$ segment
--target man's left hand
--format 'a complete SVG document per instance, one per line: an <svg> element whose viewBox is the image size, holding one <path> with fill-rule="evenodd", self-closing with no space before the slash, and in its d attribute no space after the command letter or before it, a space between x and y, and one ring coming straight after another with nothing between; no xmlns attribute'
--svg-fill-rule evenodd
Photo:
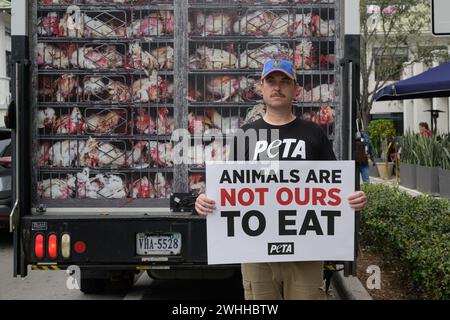
<svg viewBox="0 0 450 320"><path fill-rule="evenodd" d="M351 208L357 211L364 210L367 206L367 197L364 191L358 191L353 193L348 197L349 204Z"/></svg>

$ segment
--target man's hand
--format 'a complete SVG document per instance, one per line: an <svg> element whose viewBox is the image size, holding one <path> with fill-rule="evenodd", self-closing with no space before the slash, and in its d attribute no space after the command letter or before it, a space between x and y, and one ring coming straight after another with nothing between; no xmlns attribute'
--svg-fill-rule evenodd
<svg viewBox="0 0 450 320"><path fill-rule="evenodd" d="M204 194L200 194L197 198L195 204L195 209L198 213L202 215L206 215L213 212L216 208L214 200L210 199Z"/></svg>
<svg viewBox="0 0 450 320"><path fill-rule="evenodd" d="M348 198L349 204L351 208L357 211L363 210L366 208L367 204L367 198L365 192L361 191L359 191L352 193Z"/></svg>

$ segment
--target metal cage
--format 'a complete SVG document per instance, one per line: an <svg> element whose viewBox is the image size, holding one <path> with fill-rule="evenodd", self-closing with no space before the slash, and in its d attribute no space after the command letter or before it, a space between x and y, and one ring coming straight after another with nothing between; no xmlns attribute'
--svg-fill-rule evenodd
<svg viewBox="0 0 450 320"><path fill-rule="evenodd" d="M299 117L319 123L333 140L337 135L336 121L339 117L339 31L339 1L311 0L192 0L166 1L41 0L33 2L32 23L36 29L31 40L33 61L32 83L34 87L31 111L33 115L34 207L65 207L131 207L168 206L171 192L199 192L205 189L204 161L225 159L229 152L229 145L217 138L261 117L265 110L262 99L259 78L263 63L273 57L293 60L297 70L299 88L294 111ZM178 164L173 158L176 151L171 136L175 129L185 129L190 135L190 146L184 157L189 163Z"/></svg>

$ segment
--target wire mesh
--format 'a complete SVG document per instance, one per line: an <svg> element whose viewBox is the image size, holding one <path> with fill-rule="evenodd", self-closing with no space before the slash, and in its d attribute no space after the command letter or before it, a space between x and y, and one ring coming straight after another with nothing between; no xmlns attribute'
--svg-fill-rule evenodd
<svg viewBox="0 0 450 320"><path fill-rule="evenodd" d="M332 139L336 132L336 119L339 113L338 66L334 63L338 54L337 30L338 2L331 0L190 0L186 9L189 18L185 27L188 31L187 69L175 70L175 62L181 41L176 33L174 1L92 0L39 0L34 15L36 30L34 50L37 63L33 74L37 89L33 108L34 120L35 203L58 206L65 202L75 206L95 199L89 206L105 206L115 204L126 207L143 198L150 206L158 199L168 199L174 188L174 176L178 164L175 158L177 151L170 135L177 129L186 129L190 136L189 148L183 156L188 163L187 190L200 193L205 187L204 161L226 159L230 151L229 143L223 139L223 134L232 132L244 124L255 120L264 115L265 109L259 78L263 64L270 58L290 59L296 65L298 85L294 111L298 117L318 123ZM186 89L187 95L182 104L187 116L181 123L176 121L174 94ZM174 78L188 74L188 88L175 88Z"/></svg>

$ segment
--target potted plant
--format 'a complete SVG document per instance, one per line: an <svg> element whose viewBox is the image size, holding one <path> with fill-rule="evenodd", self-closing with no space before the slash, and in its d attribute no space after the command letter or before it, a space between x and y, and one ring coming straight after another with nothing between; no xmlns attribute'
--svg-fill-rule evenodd
<svg viewBox="0 0 450 320"><path fill-rule="evenodd" d="M441 156L441 149L442 145L439 141L437 136L427 137L418 136L417 141L417 148L413 152L417 160L418 165L416 167L417 190L435 196L439 195L439 173L438 167L440 166Z"/></svg>
<svg viewBox="0 0 450 320"><path fill-rule="evenodd" d="M450 134L442 136L441 160L441 165L438 170L439 180L439 184L440 196L450 199Z"/></svg>
<svg viewBox="0 0 450 320"><path fill-rule="evenodd" d="M417 148L417 136L411 132L409 132L401 138L400 143L401 147L400 160L400 184L405 187L412 189L416 189L417 185L416 174L416 166L417 162L413 151Z"/></svg>
<svg viewBox="0 0 450 320"><path fill-rule="evenodd" d="M376 164L380 177L386 180L390 178L393 171L394 163L389 161L389 151L393 144L393 140L396 133L394 125L391 121L382 119L370 122L369 127L369 134L372 142L374 155L376 162Z"/></svg>

